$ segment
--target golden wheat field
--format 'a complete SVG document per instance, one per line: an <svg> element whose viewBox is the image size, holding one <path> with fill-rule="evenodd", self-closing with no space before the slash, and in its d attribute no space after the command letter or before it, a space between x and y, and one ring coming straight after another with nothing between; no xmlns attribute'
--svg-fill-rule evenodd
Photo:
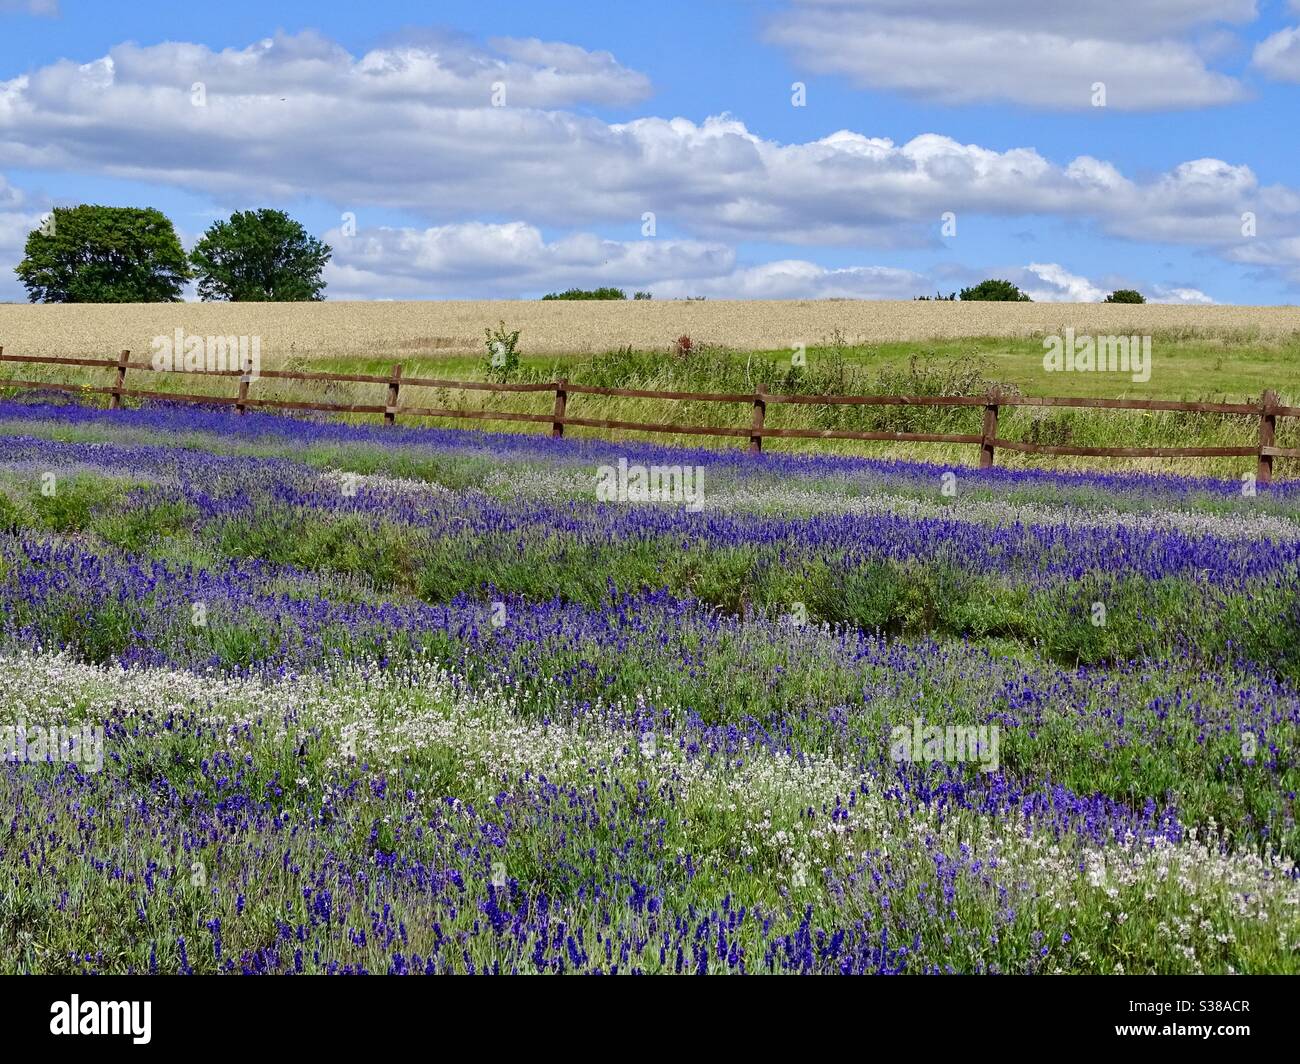
<svg viewBox="0 0 1300 1064"><path fill-rule="evenodd" d="M67 356L149 352L153 337L181 330L194 334L261 336L263 365L320 357L461 355L482 351L484 329L502 320L523 331L523 347L533 354L594 353L629 345L643 351L669 347L679 335L737 350L772 350L799 344L816 345L837 329L850 344L986 336L1019 337L1065 330L1103 334L1193 335L1209 339L1264 340L1300 334L1300 306L1265 307L1040 303L881 302L831 301L512 301L132 304L126 305L0 305L0 345L13 354Z"/></svg>

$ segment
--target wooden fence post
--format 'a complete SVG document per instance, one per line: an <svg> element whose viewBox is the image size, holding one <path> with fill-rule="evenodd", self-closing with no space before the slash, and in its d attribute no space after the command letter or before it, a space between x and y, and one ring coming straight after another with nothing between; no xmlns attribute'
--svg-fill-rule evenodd
<svg viewBox="0 0 1300 1064"><path fill-rule="evenodd" d="M990 392L987 397L988 401L984 408L984 412L979 467L983 469L991 468L994 462L995 441L997 437L999 405L997 401L999 397L998 392Z"/></svg>
<svg viewBox="0 0 1300 1064"><path fill-rule="evenodd" d="M251 379L252 365L251 361L246 364L243 374L240 379L236 407L238 415L242 416L246 415L247 411L246 403L248 396Z"/></svg>
<svg viewBox="0 0 1300 1064"><path fill-rule="evenodd" d="M759 454L762 450L762 430L764 429L766 404L763 387L760 383L754 398L751 431L748 450L753 454Z"/></svg>
<svg viewBox="0 0 1300 1064"><path fill-rule="evenodd" d="M563 420L566 416L567 408L567 379L563 378L554 383L556 392L553 415L552 430L552 438L564 438L564 427Z"/></svg>
<svg viewBox="0 0 1300 1064"><path fill-rule="evenodd" d="M1264 392L1261 398L1261 408L1259 432L1259 449L1256 479L1258 483L1271 483L1274 456L1264 453L1264 449L1273 447L1275 443L1276 415L1273 411L1278 404L1278 394L1270 388Z"/></svg>
<svg viewBox="0 0 1300 1064"><path fill-rule="evenodd" d="M130 354L130 350L123 350L120 354L117 364L114 390L110 397L110 409L120 409L122 399L121 392L124 388L128 362Z"/></svg>
<svg viewBox="0 0 1300 1064"><path fill-rule="evenodd" d="M386 408L384 419L386 424L394 424L397 410L402 369L402 363L392 365L391 376L388 386Z"/></svg>

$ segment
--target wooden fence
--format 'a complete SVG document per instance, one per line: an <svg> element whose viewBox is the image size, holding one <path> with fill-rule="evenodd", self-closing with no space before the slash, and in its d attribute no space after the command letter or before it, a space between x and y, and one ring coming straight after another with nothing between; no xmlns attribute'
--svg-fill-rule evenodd
<svg viewBox="0 0 1300 1064"><path fill-rule="evenodd" d="M563 437L565 426L747 439L750 452L760 453L764 438L800 438L968 444L979 447L979 467L992 467L996 448L1035 454L1143 458L1256 457L1258 482L1270 482L1275 457L1300 458L1300 449L1275 446L1276 420L1280 417L1300 417L1300 407L1282 406L1275 391L1266 390L1258 404L1013 396L994 393L982 396L821 396L765 393L709 393L652 391L579 385L563 380L547 383L512 384L405 377L401 363L393 365L388 375L346 374L264 370L255 375L241 370L171 370L166 372L233 378L239 383L236 396L199 395L126 388L128 370L157 372L149 362L131 361L129 350L112 359L7 355L0 346L0 362L109 369L116 375L109 387L0 378L0 386L109 395L111 408L120 408L123 397L233 406L240 415L252 409L319 411L358 414L380 414L391 425L399 415L550 424L553 437ZM1258 417L1257 447L1161 447L1131 448L1046 445L998 438L998 414L1001 407L1049 407L1152 411L1177 411ZM766 428L766 408L773 404L934 407L984 407L980 434L957 434ZM752 417L748 429L573 417L568 415L568 397L582 394L657 400L696 401L751 405ZM403 389L417 388L510 393L553 393L553 413L544 414L399 405ZM249 394L258 379L386 385L386 403L379 405L259 399Z"/></svg>

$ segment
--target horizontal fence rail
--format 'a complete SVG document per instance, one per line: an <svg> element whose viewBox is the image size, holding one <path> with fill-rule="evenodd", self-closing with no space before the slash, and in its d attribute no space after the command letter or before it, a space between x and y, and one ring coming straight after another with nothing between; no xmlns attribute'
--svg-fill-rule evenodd
<svg viewBox="0 0 1300 1064"><path fill-rule="evenodd" d="M1275 458L1300 458L1300 449L1275 446L1278 417L1300 417L1300 407L1282 405L1275 390L1266 390L1258 404L1157 400L1031 397L993 393L982 396L827 396L765 393L702 393L613 388L574 384L563 379L546 383L502 383L406 377L399 362L387 375L236 369L156 370L151 362L131 361L129 350L112 359L13 355L0 348L0 362L113 370L113 385L103 386L0 378L0 386L109 396L111 409L119 409L123 398L153 399L234 407L239 414L255 409L382 415L385 423L394 424L398 415L459 419L550 424L553 437L563 437L565 426L599 429L747 439L750 452L760 453L764 438L817 439L961 444L979 446L979 467L992 467L996 449L1040 455L1137 458L1256 457L1256 480L1270 483ZM998 411L1005 407L1048 407L1144 411L1177 411L1208 414L1254 416L1259 419L1257 446L1163 447L1095 447L1037 444L998 437ZM844 406L983 407L983 422L980 434L962 434L770 428L764 423L769 404ZM717 427L576 417L568 414L568 399L572 394L659 400L751 404L750 427ZM401 390L413 388L510 393L553 393L555 409L549 414L400 405ZM250 396L251 384L260 379L385 385L388 391L383 405L265 399ZM236 396L201 395L126 388L126 376L130 370L228 378L239 382Z"/></svg>

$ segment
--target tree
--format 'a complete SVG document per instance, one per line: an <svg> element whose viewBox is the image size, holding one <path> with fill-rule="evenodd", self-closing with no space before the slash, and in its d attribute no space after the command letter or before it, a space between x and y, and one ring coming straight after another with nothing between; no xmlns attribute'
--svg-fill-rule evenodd
<svg viewBox="0 0 1300 1064"><path fill-rule="evenodd" d="M1142 304L1146 302L1144 297L1139 291L1128 289L1122 289L1111 292L1103 302L1111 303Z"/></svg>
<svg viewBox="0 0 1300 1064"><path fill-rule="evenodd" d="M1028 302L1033 300L1010 281L995 279L987 279L974 286L962 289L959 295L960 301L995 301Z"/></svg>
<svg viewBox="0 0 1300 1064"><path fill-rule="evenodd" d="M558 300L625 300L627 296L624 290L613 287L601 287L590 290L573 288L557 293L549 293L541 297L543 301Z"/></svg>
<svg viewBox="0 0 1300 1064"><path fill-rule="evenodd" d="M331 248L306 232L302 225L280 210L263 209L255 211L235 212L228 221L215 222L194 247L190 257L198 283L198 295L204 300L296 302L322 300L325 286L322 273L332 254Z"/></svg>
<svg viewBox="0 0 1300 1064"><path fill-rule="evenodd" d="M180 300L189 272L186 256L170 220L158 210L82 205L69 208L55 208L50 217L27 237L24 260L14 270L26 288L30 302L63 303L115 303L174 302Z"/></svg>

